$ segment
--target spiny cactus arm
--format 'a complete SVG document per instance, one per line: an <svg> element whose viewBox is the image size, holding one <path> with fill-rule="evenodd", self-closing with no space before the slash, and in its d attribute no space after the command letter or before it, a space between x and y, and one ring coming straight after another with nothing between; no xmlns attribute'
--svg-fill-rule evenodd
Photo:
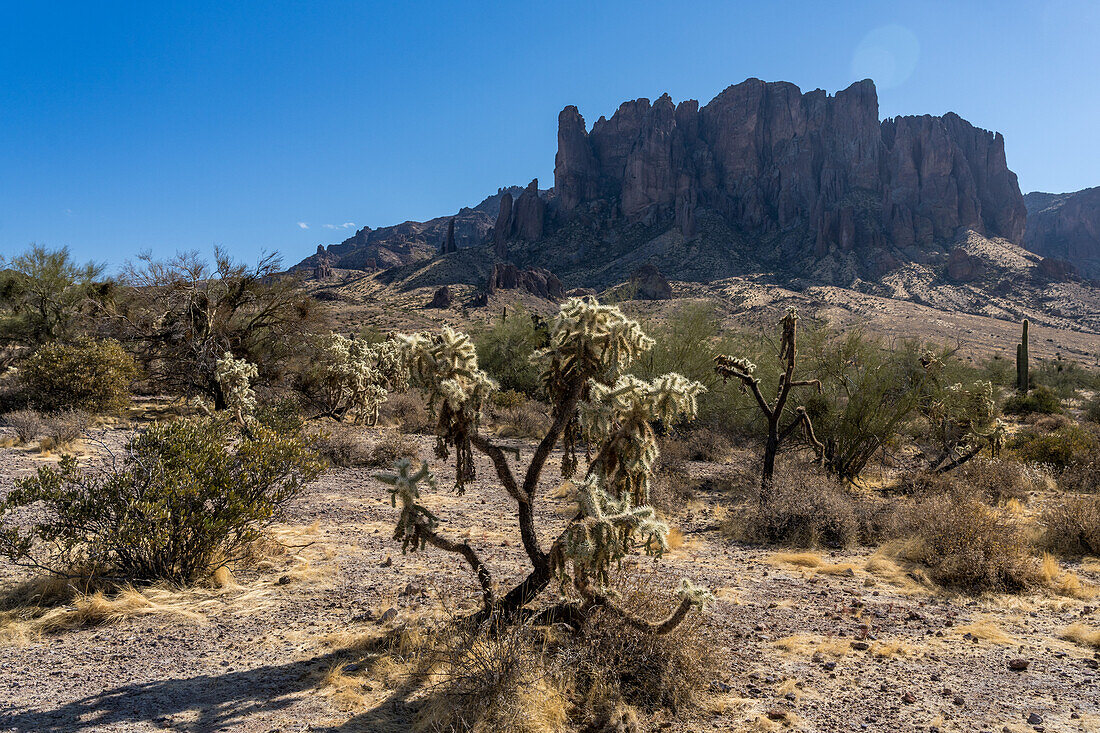
<svg viewBox="0 0 1100 733"><path fill-rule="evenodd" d="M745 359L722 354L714 357L715 365L715 371L725 381L732 377L741 381L743 392L745 388L751 391L764 415L769 419L773 416L772 409L764 397L760 389L759 380L752 376L752 372L756 367Z"/></svg>
<svg viewBox="0 0 1100 733"><path fill-rule="evenodd" d="M453 541L438 533L439 518L419 503L419 482L426 481L430 487L436 484L426 462L414 474L411 470L411 462L406 458L395 463L395 472L375 474L375 478L391 487L391 503L401 510L394 537L403 541L402 550L407 550L410 546L415 550L429 544L439 549L461 555L473 569L481 588L484 612L488 613L496 603L491 574L469 543Z"/></svg>
<svg viewBox="0 0 1100 733"><path fill-rule="evenodd" d="M680 603L665 619L656 622L645 619L633 614L620 606L611 598L588 585L578 588L588 607L601 606L613 612L629 625L640 630L657 635L669 634L682 622L693 607L703 609L706 603L713 599L712 594L704 588L696 586L685 578L679 591Z"/></svg>

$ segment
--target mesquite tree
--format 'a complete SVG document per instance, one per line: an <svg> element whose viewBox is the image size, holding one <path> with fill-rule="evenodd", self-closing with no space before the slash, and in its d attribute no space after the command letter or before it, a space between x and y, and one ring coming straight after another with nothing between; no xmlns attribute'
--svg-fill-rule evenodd
<svg viewBox="0 0 1100 733"><path fill-rule="evenodd" d="M565 302L549 327L549 344L531 357L540 368L540 383L551 404L551 424L521 472L518 452L506 450L481 430L482 409L498 386L479 368L473 343L467 335L445 326L441 332L399 336L412 385L423 392L438 412L436 455L443 459L455 455L457 492L462 493L475 475L474 450L489 457L498 479L514 504L519 532L531 569L520 583L498 596L492 573L469 543L450 539L441 530L441 519L421 504L421 489L436 487L427 464L417 468L405 460L398 463L395 472L377 477L389 485L394 506L401 510L395 535L409 551L431 546L461 555L474 571L481 587L482 607L474 619L509 622L534 616L541 621L565 620L580 624L587 610L597 604L620 612L625 623L657 633L670 632L694 606L700 606L711 596L686 580L680 588L680 605L665 619L655 622L633 616L618 606L605 588L609 569L635 547L656 556L667 550L667 527L649 504L649 484L658 452L651 421L692 419L703 386L674 373L647 382L622 373L654 341L615 307L601 306L593 299L573 298ZM567 478L574 476L579 509L544 550L536 530L535 508L540 497L541 479L552 452L562 444L562 474ZM579 601L558 603L537 613L526 608L556 579L579 596ZM583 475L578 475L578 449L583 442L591 459Z"/></svg>
<svg viewBox="0 0 1100 733"><path fill-rule="evenodd" d="M755 365L746 359L723 355L715 357L715 371L725 379L734 378L740 380L742 392L750 390L766 420L768 431L763 460L762 479L762 488L766 491L772 482L776 454L781 443L790 436L801 426L809 442L821 457L824 447L815 436L812 423L804 406L795 407L794 418L785 425L782 423L790 394L793 387L814 386L820 394L821 385L818 379L794 380L797 356L796 341L797 313L792 307L780 322L781 332L780 361L785 360L785 368L780 376L776 398L770 404L761 392L759 380L754 377Z"/></svg>

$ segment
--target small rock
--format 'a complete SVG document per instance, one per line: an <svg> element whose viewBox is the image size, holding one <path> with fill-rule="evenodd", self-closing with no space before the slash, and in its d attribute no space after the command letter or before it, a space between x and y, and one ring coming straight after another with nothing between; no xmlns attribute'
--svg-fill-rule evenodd
<svg viewBox="0 0 1100 733"><path fill-rule="evenodd" d="M381 625L392 622L397 618L398 612L396 608L390 607L380 616L377 623Z"/></svg>
<svg viewBox="0 0 1100 733"><path fill-rule="evenodd" d="M1007 663L1008 668L1013 671L1026 671L1029 666L1029 661L1022 658L1014 658Z"/></svg>
<svg viewBox="0 0 1100 733"><path fill-rule="evenodd" d="M1027 723L1031 725L1039 725L1043 724L1044 720L1042 716L1032 711L1027 717Z"/></svg>
<svg viewBox="0 0 1100 733"><path fill-rule="evenodd" d="M856 641L851 644L852 648L859 651L863 651L869 649L869 644L864 641Z"/></svg>
<svg viewBox="0 0 1100 733"><path fill-rule="evenodd" d="M915 703L917 699L915 695L911 692L908 691L903 694L901 699L904 703L909 704Z"/></svg>
<svg viewBox="0 0 1100 733"><path fill-rule="evenodd" d="M283 575L277 580L277 585L284 585L289 584L291 579L289 575Z"/></svg>

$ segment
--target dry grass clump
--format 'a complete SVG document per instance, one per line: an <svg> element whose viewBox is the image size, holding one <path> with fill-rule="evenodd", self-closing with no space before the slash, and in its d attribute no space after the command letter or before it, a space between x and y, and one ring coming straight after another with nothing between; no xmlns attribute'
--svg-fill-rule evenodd
<svg viewBox="0 0 1100 733"><path fill-rule="evenodd" d="M3 424L14 430L18 444L25 445L33 441L43 433L45 427L45 423L41 415L37 411L29 409L23 409L10 412L3 416Z"/></svg>
<svg viewBox="0 0 1100 733"><path fill-rule="evenodd" d="M1042 585L1060 596L1070 597L1085 600L1090 600L1100 595L1100 588L1084 581L1076 574L1061 567L1055 557L1049 553L1044 553L1039 570L1039 577Z"/></svg>
<svg viewBox="0 0 1100 733"><path fill-rule="evenodd" d="M414 434L432 434L435 429L435 421L427 406L425 401L419 393L415 392L390 394L380 409L380 415L385 422L396 425L405 433Z"/></svg>
<svg viewBox="0 0 1100 733"><path fill-rule="evenodd" d="M1068 496L1055 500L1044 509L1041 519L1043 529L1043 544L1052 551L1064 556L1100 555L1100 495L1079 497Z"/></svg>
<svg viewBox="0 0 1100 733"><path fill-rule="evenodd" d="M767 491L748 498L731 511L731 515L724 528L728 534L742 541L758 544L775 544L808 548L816 547L843 548L853 546L860 537L860 519L857 513L859 500L831 478L816 470L785 468L776 472L772 486Z"/></svg>
<svg viewBox="0 0 1100 733"><path fill-rule="evenodd" d="M45 426L46 437L43 442L43 449L67 447L83 436L92 424L92 416L83 410L71 409L52 414L46 421Z"/></svg>
<svg viewBox="0 0 1100 733"><path fill-rule="evenodd" d="M415 440L394 429L382 430L376 442L371 444L360 430L347 426L338 426L334 430L322 432L313 436L312 447L333 466L342 467L390 467L401 458L418 459L418 447Z"/></svg>
<svg viewBox="0 0 1100 733"><path fill-rule="evenodd" d="M1034 469L1014 462L997 459L975 458L952 472L956 480L967 485L990 503L997 504L1005 504L1013 499L1026 504L1029 492L1036 489L1040 479Z"/></svg>
<svg viewBox="0 0 1100 733"><path fill-rule="evenodd" d="M901 554L905 559L927 567L931 578L940 585L971 592L992 591L1021 591L1035 581L1035 568L1022 532L1004 513L962 492L956 492L922 497L898 512L895 534L906 541L901 545Z"/></svg>
<svg viewBox="0 0 1100 733"><path fill-rule="evenodd" d="M682 463L666 464L662 463L658 469L650 491L650 503L663 514L673 515L682 511L690 499L694 497L695 482L686 468Z"/></svg>
<svg viewBox="0 0 1100 733"><path fill-rule="evenodd" d="M496 418L498 436L510 438L523 438L528 439L539 438L544 435L549 427L549 407L532 401L524 401L518 404L511 404L502 408Z"/></svg>
<svg viewBox="0 0 1100 733"><path fill-rule="evenodd" d="M1100 628L1091 627L1083 623L1075 623L1064 629L1060 634L1060 637L1082 645L1091 647L1100 650Z"/></svg>

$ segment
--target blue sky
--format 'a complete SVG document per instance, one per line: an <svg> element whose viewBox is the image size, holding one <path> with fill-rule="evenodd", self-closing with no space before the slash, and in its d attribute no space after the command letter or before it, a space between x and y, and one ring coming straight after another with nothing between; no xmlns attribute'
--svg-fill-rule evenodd
<svg viewBox="0 0 1100 733"><path fill-rule="evenodd" d="M542 2L528 3L396 2L0 2L0 254L15 254L31 242L70 247L77 257L116 265L144 248L162 254L220 244L244 259L277 249L291 262L349 235L359 225L379 226L454 212L506 184L552 183L557 112L576 103L589 124L627 99L661 95L707 101L728 85L752 76L834 91L868 75L878 81L881 116L954 111L976 124L1005 134L1009 166L1019 174L1022 190L1068 191L1100 184L1100 3L1087 0L907 2Z"/></svg>

